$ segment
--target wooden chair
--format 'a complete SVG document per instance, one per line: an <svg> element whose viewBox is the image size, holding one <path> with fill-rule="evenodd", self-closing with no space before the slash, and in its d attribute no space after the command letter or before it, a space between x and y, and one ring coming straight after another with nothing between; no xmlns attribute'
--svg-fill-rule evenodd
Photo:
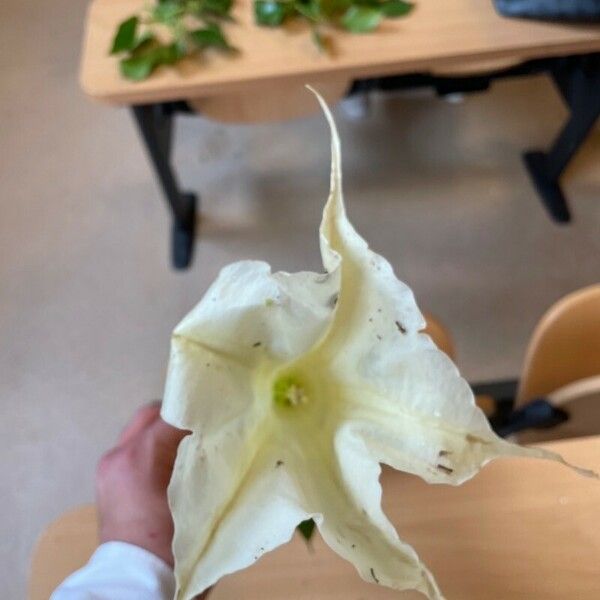
<svg viewBox="0 0 600 600"><path fill-rule="evenodd" d="M600 284L584 288L565 297L552 306L542 318L535 329L527 350L515 405L516 409L535 398L546 397L552 405L564 407L570 414L570 420L551 429L531 430L519 434L519 441L526 443L537 443L548 440L589 435L600 432Z"/></svg>
<svg viewBox="0 0 600 600"><path fill-rule="evenodd" d="M448 357L455 361L455 346L450 332L444 324L435 316L429 313L425 313L424 316L427 324L424 333L428 334L439 349L446 353Z"/></svg>
<svg viewBox="0 0 600 600"><path fill-rule="evenodd" d="M535 329L527 350L516 400L516 406L520 406L534 398L547 395L571 383L600 375L600 283L572 293L560 300L546 312Z"/></svg>

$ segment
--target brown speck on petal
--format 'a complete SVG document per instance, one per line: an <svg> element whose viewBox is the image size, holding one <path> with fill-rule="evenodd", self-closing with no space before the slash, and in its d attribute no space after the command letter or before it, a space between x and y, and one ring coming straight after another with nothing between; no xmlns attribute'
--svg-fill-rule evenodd
<svg viewBox="0 0 600 600"><path fill-rule="evenodd" d="M444 457L452 454L452 452L450 451L444 450L440 450L438 454L438 457Z"/></svg>
<svg viewBox="0 0 600 600"><path fill-rule="evenodd" d="M284 463L284 461L282 460L277 460L276 463L276 467L279 467L283 465Z"/></svg>
<svg viewBox="0 0 600 600"><path fill-rule="evenodd" d="M333 308L334 307L336 306L338 299L339 294L337 292L330 297L328 301L328 305Z"/></svg>
<svg viewBox="0 0 600 600"><path fill-rule="evenodd" d="M370 571L371 575L374 581L379 584L379 580L376 576L373 568L371 566Z"/></svg>
<svg viewBox="0 0 600 600"><path fill-rule="evenodd" d="M402 334L406 334L407 332L406 328L398 321L395 321L395 323L398 329Z"/></svg>
<svg viewBox="0 0 600 600"><path fill-rule="evenodd" d="M479 437L471 434L466 434L465 438L467 442L472 443L478 443L486 445L490 445L488 444L492 443Z"/></svg>
<svg viewBox="0 0 600 600"><path fill-rule="evenodd" d="M376 335L378 336L376 336L378 340L382 340L382 336L378 334Z"/></svg>
<svg viewBox="0 0 600 600"><path fill-rule="evenodd" d="M253 346L254 348L255 346L255 348L260 346L262 344L260 343L262 342L258 341L254 343Z"/></svg>
<svg viewBox="0 0 600 600"><path fill-rule="evenodd" d="M437 464L436 468L440 471L444 472L444 473L449 475L453 473L454 471L455 470L451 468L441 464Z"/></svg>

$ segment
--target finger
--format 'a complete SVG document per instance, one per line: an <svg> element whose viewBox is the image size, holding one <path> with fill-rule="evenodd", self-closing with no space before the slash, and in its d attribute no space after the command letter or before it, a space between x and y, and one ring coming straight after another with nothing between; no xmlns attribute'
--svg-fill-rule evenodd
<svg viewBox="0 0 600 600"><path fill-rule="evenodd" d="M152 423L150 430L156 442L164 447L176 450L182 439L191 433L191 431L179 429L168 424L160 417Z"/></svg>
<svg viewBox="0 0 600 600"><path fill-rule="evenodd" d="M160 412L160 401L154 401L156 402L149 403L138 409L130 421L125 427L118 438L117 444L120 446L124 445L141 432L153 424L159 418Z"/></svg>

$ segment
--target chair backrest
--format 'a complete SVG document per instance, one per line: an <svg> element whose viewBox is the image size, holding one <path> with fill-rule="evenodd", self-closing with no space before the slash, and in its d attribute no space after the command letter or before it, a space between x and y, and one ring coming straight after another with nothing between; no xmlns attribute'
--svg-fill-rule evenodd
<svg viewBox="0 0 600 600"><path fill-rule="evenodd" d="M424 314L427 324L424 333L429 335L439 349L446 353L448 357L455 361L455 349L452 337L449 331L441 321L436 317L429 313Z"/></svg>
<svg viewBox="0 0 600 600"><path fill-rule="evenodd" d="M522 405L533 398L546 395L575 381L600 375L600 283L580 290L566 296L550 308L542 318L534 331L527 350L518 391L516 405Z"/></svg>

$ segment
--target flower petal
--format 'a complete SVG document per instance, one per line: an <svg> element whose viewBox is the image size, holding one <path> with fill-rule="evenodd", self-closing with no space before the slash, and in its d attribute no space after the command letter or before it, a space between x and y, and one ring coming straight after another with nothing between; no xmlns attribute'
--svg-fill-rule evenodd
<svg viewBox="0 0 600 600"><path fill-rule="evenodd" d="M242 261L225 267L199 303L181 322L175 329L175 334L192 338L219 352L225 353L248 366L256 365L257 348L265 348L276 357L283 361L290 360L310 347L322 332L324 324L330 317L332 308L329 302L339 284L336 277L307 272L291 274L282 272L273 274L268 264L260 261Z"/></svg>
<svg viewBox="0 0 600 600"><path fill-rule="evenodd" d="M335 275L271 273L269 265L260 262L244 261L226 267L198 305L187 315L174 331L162 412L163 418L171 424L195 432L181 444L169 490L169 498L175 525L174 551L179 592L178 598L191 598L227 573L246 567L263 553L289 540L297 524L308 516L294 501L295 492L286 470L277 468L279 456L271 440L272 420L270 390L261 389L269 383L268 372L296 357L315 343L330 320L333 307L331 300L339 283Z"/></svg>
<svg viewBox="0 0 600 600"><path fill-rule="evenodd" d="M377 360L385 362L391 349L394 357L400 352L409 354L418 348L433 347L427 335L417 333L425 327L425 321L417 306L412 292L409 287L397 279L390 264L382 257L370 250L366 242L356 231L347 218L342 193L340 143L334 121L325 102L318 97L330 125L332 151L331 188L320 229L321 252L325 268L331 273L338 273L341 278L339 295L334 315L325 334L311 351L311 355L319 362L324 356L331 360L332 369L344 374L358 368L367 356L370 365Z"/></svg>
<svg viewBox="0 0 600 600"><path fill-rule="evenodd" d="M243 418L222 427L220 431L204 438L201 444L197 434L184 439L179 450L176 465L169 488L169 501L175 521L175 534L173 545L176 567L177 591L176 600L191 600L225 575L249 566L265 553L290 540L298 523L308 517L302 508L293 483L285 469L280 467L279 455L270 440L268 428L261 419Z"/></svg>
<svg viewBox="0 0 600 600"><path fill-rule="evenodd" d="M347 422L335 431L329 431L327 425L311 440L311 450L297 456L291 467L301 486L307 507L313 515L324 541L338 554L352 563L366 582L377 583L399 590L415 589L424 593L432 600L440 600L442 597L433 578L411 547L399 539L393 527L381 510L381 489L378 479L380 472L379 464L372 458L366 445L352 422Z"/></svg>
<svg viewBox="0 0 600 600"><path fill-rule="evenodd" d="M321 250L325 267L330 271L341 271L340 293L333 318L324 336L303 359L307 363L318 364L329 363L332 375L347 389L346 400L354 397L364 410L380 417L378 422L383 430L392 426L396 429L394 443L389 445L389 455L381 454L380 459L400 469L415 473L432 482L460 483L472 476L488 461L499 456L533 456L565 462L561 457L546 451L509 444L494 434L484 414L475 404L472 392L450 359L436 347L427 335L418 332L426 325L410 288L397 279L390 264L382 257L372 251L347 218L342 194L340 142L335 124L326 103L318 96L331 130L332 152L331 188L321 226ZM454 467L435 462L434 452L451 452L454 457ZM590 471L580 470L583 474L592 475Z"/></svg>
<svg viewBox="0 0 600 600"><path fill-rule="evenodd" d="M225 267L199 303L174 329L162 415L166 421L181 428L209 431L249 406L253 401L252 382L253 372L266 362L283 364L300 355L314 344L322 335L331 318L333 306L331 301L340 283L336 274L326 275L307 272L273 274L268 264L256 261L242 261Z"/></svg>
<svg viewBox="0 0 600 600"><path fill-rule="evenodd" d="M387 464L397 469L418 475L428 482L458 485L472 477L489 461L502 456L517 456L549 459L568 464L557 454L541 449L524 447L512 444L496 436L483 413L475 404L472 392L466 381L459 376L456 368L446 355L436 349L429 349L404 359L385 376L347 383L344 388L345 403L353 419L362 422L361 431L374 460ZM592 472L572 467L585 475L593 475Z"/></svg>
<svg viewBox="0 0 600 600"><path fill-rule="evenodd" d="M334 121L324 101L319 98L331 129L332 143L331 189L321 225L321 249L324 265L329 272L341 272L340 291L333 318L324 336L302 359L303 367L309 372L327 363L333 387L339 389L337 404L344 407L343 421L355 423L355 433L360 433L365 452L343 450L338 431L336 446L342 472L340 486L352 491L352 506L338 506L349 498L347 493L331 493L324 503L328 507L339 505L325 514L320 528L329 545L356 566L363 577L398 589L417 588L432 599L441 597L432 577L422 566L413 551L399 540L381 511L379 486L376 481L375 465L380 462L420 476L428 482L458 484L473 476L486 462L500 456L526 456L551 459L566 464L560 456L541 449L519 447L496 437L482 411L475 404L471 389L447 356L437 349L429 337L419 332L426 325L410 289L397 279L390 264L371 250L347 219L342 194L340 145ZM369 549L358 557L348 548L347 539L357 532L368 532ZM351 507L360 501L369 505L367 516L377 523L379 531L373 529ZM579 470L583 475L594 475L590 471Z"/></svg>

